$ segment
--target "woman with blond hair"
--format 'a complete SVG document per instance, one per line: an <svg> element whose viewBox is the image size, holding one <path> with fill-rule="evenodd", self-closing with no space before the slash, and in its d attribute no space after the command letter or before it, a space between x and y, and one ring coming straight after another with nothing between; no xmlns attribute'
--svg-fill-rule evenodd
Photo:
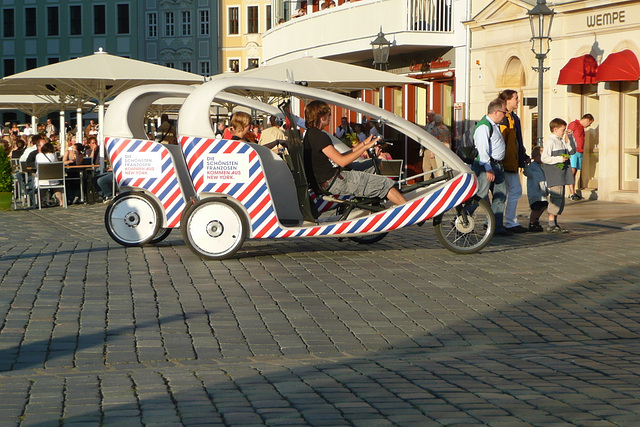
<svg viewBox="0 0 640 427"><path fill-rule="evenodd" d="M229 129L232 135L231 139L245 141L249 142L246 137L250 130L252 124L251 117L248 113L242 112L235 112L230 121Z"/></svg>

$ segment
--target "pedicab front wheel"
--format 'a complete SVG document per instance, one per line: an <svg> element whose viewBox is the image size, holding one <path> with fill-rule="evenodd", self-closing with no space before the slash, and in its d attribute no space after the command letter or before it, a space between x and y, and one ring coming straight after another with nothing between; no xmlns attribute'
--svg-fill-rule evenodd
<svg viewBox="0 0 640 427"><path fill-rule="evenodd" d="M105 212L105 226L109 235L118 243L124 246L141 246L150 242L157 236L160 229L161 218L159 210L155 201L149 196L141 192L126 192L118 195L108 206Z"/></svg>
<svg viewBox="0 0 640 427"><path fill-rule="evenodd" d="M242 209L233 202L223 198L215 197L201 200L197 202L191 207L186 209L181 220L181 232L188 247L199 256L206 259L220 260L231 256L243 245L249 227L247 219Z"/></svg>
<svg viewBox="0 0 640 427"><path fill-rule="evenodd" d="M434 220L435 231L438 239L446 249L458 254L470 254L478 252L486 246L492 238L495 228L495 219L489 203L483 199L478 199L474 197L461 205L457 206L442 214Z"/></svg>

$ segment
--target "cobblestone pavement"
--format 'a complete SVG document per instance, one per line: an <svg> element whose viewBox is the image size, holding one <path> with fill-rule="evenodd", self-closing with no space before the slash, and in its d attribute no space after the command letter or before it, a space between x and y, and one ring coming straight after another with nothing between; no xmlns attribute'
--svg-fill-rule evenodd
<svg viewBox="0 0 640 427"><path fill-rule="evenodd" d="M480 255L456 256L441 247L430 225L399 230L373 246L329 239L248 241L233 260L203 261L190 252L176 231L156 247L124 248L109 239L102 222L104 204L37 211L0 212L0 422L3 426L96 425L326 425L330 426L443 425L636 425L640 424L640 230L611 219L603 223L578 220L566 223L572 232L563 236L538 233L495 239Z"/></svg>

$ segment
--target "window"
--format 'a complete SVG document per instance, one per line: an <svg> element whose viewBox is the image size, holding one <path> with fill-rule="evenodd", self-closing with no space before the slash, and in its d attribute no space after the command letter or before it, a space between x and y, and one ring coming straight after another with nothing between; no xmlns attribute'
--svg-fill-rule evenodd
<svg viewBox="0 0 640 427"><path fill-rule="evenodd" d="M175 34L174 23L175 25L174 18L174 13L172 12L165 12L164 16L165 18L165 26L164 35L170 37L174 36Z"/></svg>
<svg viewBox="0 0 640 427"><path fill-rule="evenodd" d="M200 20L199 27L200 27L199 34L202 36L206 36L210 35L210 17L209 10L200 10L199 13Z"/></svg>
<svg viewBox="0 0 640 427"><path fill-rule="evenodd" d="M15 13L14 9L3 9L3 37L15 37Z"/></svg>
<svg viewBox="0 0 640 427"><path fill-rule="evenodd" d="M51 57L47 59L47 61L48 65L57 63L61 60L59 58L55 57Z"/></svg>
<svg viewBox="0 0 640 427"><path fill-rule="evenodd" d="M640 94L637 81L620 83L620 109L621 113L620 122L621 137L620 142L620 190L638 192L638 188L640 181L640 133L638 127L638 120L640 116ZM597 123L593 122L593 128L598 128ZM585 157L589 151L585 149Z"/></svg>
<svg viewBox="0 0 640 427"><path fill-rule="evenodd" d="M175 68L175 64L172 62L168 62L164 64L166 65L165 66L169 68Z"/></svg>
<svg viewBox="0 0 640 427"><path fill-rule="evenodd" d="M182 22L181 31L181 35L184 36L191 36L191 15L190 11L184 11L182 12L181 13Z"/></svg>
<svg viewBox="0 0 640 427"><path fill-rule="evenodd" d="M237 59L230 59L228 63L229 65L229 71L235 72L239 72L239 60Z"/></svg>
<svg viewBox="0 0 640 427"><path fill-rule="evenodd" d="M26 70L29 70L34 69L38 67L37 60L37 58L26 58L25 62L26 68Z"/></svg>
<svg viewBox="0 0 640 427"><path fill-rule="evenodd" d="M259 66L259 58L249 58L248 61L248 69L258 68Z"/></svg>
<svg viewBox="0 0 640 427"><path fill-rule="evenodd" d="M106 5L94 5L93 10L94 29L93 30L94 34L99 35L106 34Z"/></svg>
<svg viewBox="0 0 640 427"><path fill-rule="evenodd" d="M70 35L82 35L82 10L80 5L69 6L70 31Z"/></svg>
<svg viewBox="0 0 640 427"><path fill-rule="evenodd" d="M191 62L182 62L181 67L182 65L182 70L186 72L191 72L192 68L192 66Z"/></svg>
<svg viewBox="0 0 640 427"><path fill-rule="evenodd" d="M230 7L228 11L229 22L228 24L229 30L229 34L239 34L239 11L238 7Z"/></svg>
<svg viewBox="0 0 640 427"><path fill-rule="evenodd" d="M129 5L129 4L117 4L117 34L128 34L130 31Z"/></svg>
<svg viewBox="0 0 640 427"><path fill-rule="evenodd" d="M199 63L200 73L201 75L205 76L209 76L210 74L210 62L208 61L202 61Z"/></svg>
<svg viewBox="0 0 640 427"><path fill-rule="evenodd" d="M248 26L247 29L247 33L251 34L255 34L259 32L258 12L259 8L258 6L249 6L247 9L247 17L248 21L247 22Z"/></svg>
<svg viewBox="0 0 640 427"><path fill-rule="evenodd" d="M13 59L5 59L3 60L4 72L4 76L8 76L14 74L15 74L15 60Z"/></svg>
<svg viewBox="0 0 640 427"><path fill-rule="evenodd" d="M56 6L47 7L47 36L59 36L59 8Z"/></svg>
<svg viewBox="0 0 640 427"><path fill-rule="evenodd" d="M36 8L28 7L30 8L25 8L25 37L35 37L37 34L37 23Z"/></svg>
<svg viewBox="0 0 640 427"><path fill-rule="evenodd" d="M151 13L147 13L147 38L154 39L158 38L158 30L157 13L155 12L149 12Z"/></svg>
<svg viewBox="0 0 640 427"><path fill-rule="evenodd" d="M272 14L271 9L272 11L271 5L266 5L266 11L265 15L266 19L266 23L265 27L267 31L271 29L272 27Z"/></svg>

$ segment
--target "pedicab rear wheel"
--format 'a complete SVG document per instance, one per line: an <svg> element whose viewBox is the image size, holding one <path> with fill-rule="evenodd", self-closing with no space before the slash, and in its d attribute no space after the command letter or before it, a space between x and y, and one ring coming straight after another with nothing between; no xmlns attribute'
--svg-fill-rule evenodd
<svg viewBox="0 0 640 427"><path fill-rule="evenodd" d="M495 219L489 203L483 199L474 198L445 212L434 221L436 235L438 239L446 249L458 254L470 254L478 252L488 244L492 237L495 230Z"/></svg>
<svg viewBox="0 0 640 427"><path fill-rule="evenodd" d="M381 240L387 236L388 232L381 232L379 233L356 236L349 237L350 240L355 242L359 244L372 244L377 242ZM352 219L356 218L362 215L362 209L356 209L351 211L348 215L344 216L341 220ZM368 215L371 212L367 212Z"/></svg>
<svg viewBox="0 0 640 427"><path fill-rule="evenodd" d="M162 241L168 237L172 230L171 228L160 228L158 232L149 242L151 244L156 244Z"/></svg>
<svg viewBox="0 0 640 427"><path fill-rule="evenodd" d="M249 229L248 221L244 212L236 203L224 198L216 197L200 200L191 207L185 210L181 221L181 231L186 244L191 250L202 258L216 260L224 259L233 255L243 244Z"/></svg>
<svg viewBox="0 0 640 427"><path fill-rule="evenodd" d="M353 237L349 237L349 239L359 244L372 244L377 242L383 239L389 233L385 232L381 232L383 233L379 233L361 236Z"/></svg>
<svg viewBox="0 0 640 427"><path fill-rule="evenodd" d="M161 218L161 214L156 202L153 198L141 192L126 192L118 195L114 199L107 207L105 214L105 226L108 233L114 241L124 246L141 246L150 242L157 236L160 229Z"/></svg>

